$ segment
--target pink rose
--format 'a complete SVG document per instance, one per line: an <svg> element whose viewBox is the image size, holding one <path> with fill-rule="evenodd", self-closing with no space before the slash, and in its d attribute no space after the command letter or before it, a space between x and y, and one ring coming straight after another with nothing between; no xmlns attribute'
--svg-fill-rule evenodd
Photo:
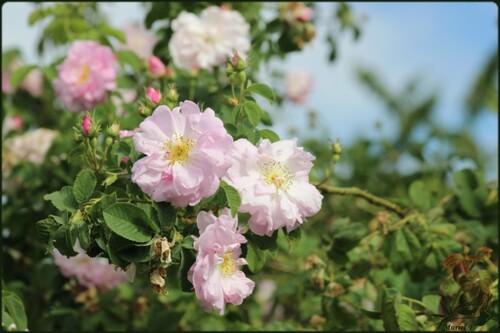
<svg viewBox="0 0 500 333"><path fill-rule="evenodd" d="M164 76L167 74L167 70L165 66L161 60L157 57L153 55L149 57L149 69L150 75L154 78L156 78Z"/></svg>
<svg viewBox="0 0 500 333"><path fill-rule="evenodd" d="M293 102L299 104L303 104L306 102L308 94L310 93L313 88L314 84L314 80L312 76L307 72L302 70L296 70L287 74L285 81L285 96Z"/></svg>
<svg viewBox="0 0 500 333"><path fill-rule="evenodd" d="M227 171L227 176L223 178L227 183L237 189L241 197L241 205L239 211L243 213L250 213L251 217L248 223L251 231L258 235L264 235L271 236L274 231L285 226L288 233L304 223L306 218L315 214L320 210L323 197L315 187L309 183L308 175L313 165L314 156L304 151L302 147L297 147L296 140L284 140L273 143L266 139L262 140L258 148L245 139L240 139L235 142L232 152L233 164Z"/></svg>
<svg viewBox="0 0 500 333"><path fill-rule="evenodd" d="M241 244L246 243L246 239L237 228L237 217L233 218L229 209L225 208L217 218L212 212L199 212L197 219L197 225L200 233L200 237L195 237L194 247L198 252L195 264L190 269L188 273L188 279L193 285L197 297L206 311L218 309L221 316L224 314L226 304L240 305L253 291L255 283L246 277L239 267L248 263L241 257Z"/></svg>
<svg viewBox="0 0 500 333"><path fill-rule="evenodd" d="M158 104L159 103L161 98L161 94L160 91L153 89L155 88L149 87L148 86L146 93L147 98L154 104Z"/></svg>
<svg viewBox="0 0 500 333"><path fill-rule="evenodd" d="M78 41L73 43L65 60L58 68L58 76L53 82L54 87L59 98L71 112L78 112L94 108L97 104L105 102L108 96L108 92L116 87L116 77L118 69L118 63L112 51L109 47L100 45L93 41Z"/></svg>
<svg viewBox="0 0 500 333"><path fill-rule="evenodd" d="M231 163L228 153L233 143L232 137L226 131L221 120L216 117L214 111L208 107L203 113L196 104L190 101L185 101L171 111L165 104L157 107L151 116L147 117L140 125L141 132L135 134L133 139L136 150L147 155L134 163L132 170L132 181L138 184L143 191L151 196L154 201L166 201L178 206L196 205L202 199L213 195L219 187L220 179L225 173Z"/></svg>
<svg viewBox="0 0 500 333"><path fill-rule="evenodd" d="M152 55L154 47L158 40L152 31L146 30L144 26L135 24L131 24L126 26L123 30L125 34L126 39L126 43L119 46L119 49L124 50L129 50L134 52L142 59L148 59Z"/></svg>

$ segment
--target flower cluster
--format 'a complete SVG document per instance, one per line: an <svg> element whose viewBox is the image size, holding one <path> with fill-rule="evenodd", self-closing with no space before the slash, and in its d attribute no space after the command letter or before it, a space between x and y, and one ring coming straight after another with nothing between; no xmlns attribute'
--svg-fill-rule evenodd
<svg viewBox="0 0 500 333"><path fill-rule="evenodd" d="M118 63L112 51L109 47L100 45L93 41L77 41L71 47L65 60L58 68L58 77L53 81L53 85L59 98L70 111L74 112L78 112L91 109L96 105L105 101L108 96L108 91L116 88L116 77L118 69Z"/></svg>
<svg viewBox="0 0 500 333"><path fill-rule="evenodd" d="M190 71L200 69L211 70L214 66L222 65L229 59L235 50L241 55L249 51L250 48L249 25L239 12L230 10L224 7L211 6L205 9L201 12L199 17L191 13L183 12L173 21L171 26L174 32L169 44L169 49L175 66Z"/></svg>
<svg viewBox="0 0 500 333"><path fill-rule="evenodd" d="M197 297L201 302L205 310L219 309L220 315L224 314L226 304L240 305L246 297L250 295L253 291L255 283L246 277L239 267L247 264L246 260L240 257L242 253L241 244L246 243L246 239L237 228L238 220L232 217L229 209L225 208L217 218L213 213L199 212L197 219L197 224L200 234L199 238L195 237L194 247L198 252L195 264L190 269L188 273L188 279L193 285Z"/></svg>
<svg viewBox="0 0 500 333"><path fill-rule="evenodd" d="M66 277L75 277L80 284L88 288L95 287L103 291L117 288L121 283L130 281L130 279L126 272L108 262L108 259L95 257L93 258L87 255L77 242L75 245L75 249L78 253L78 255L69 258L63 255L56 249L53 251L53 255L55 263L59 268L61 273Z"/></svg>

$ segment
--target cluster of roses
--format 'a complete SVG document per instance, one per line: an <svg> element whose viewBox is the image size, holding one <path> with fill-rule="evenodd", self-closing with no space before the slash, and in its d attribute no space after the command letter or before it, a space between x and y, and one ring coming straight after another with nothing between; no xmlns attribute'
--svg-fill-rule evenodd
<svg viewBox="0 0 500 333"><path fill-rule="evenodd" d="M240 139L234 142L213 110L208 107L203 113L196 104L186 100L172 110L163 105L156 108L151 116L143 120L133 138L135 149L146 155L134 163L132 170L132 180L155 201L165 201L179 207L198 204L201 200L215 194L222 179L237 190L241 198L239 212L251 214L248 224L251 231L260 236L270 236L278 229L284 227L289 232L303 223L306 218L318 212L321 206L322 196L316 188L309 183L308 177L314 156L297 146L296 139L271 142L265 138L257 148L246 139ZM193 284L196 294L206 309L218 308L222 314L226 303L238 304L253 291L254 284L238 267L247 263L241 256L240 245L246 241L237 228L237 217L232 217L226 207L218 217L202 211L196 219L200 234L193 245L198 252L195 264L191 267L188 277Z"/></svg>
<svg viewBox="0 0 500 333"><path fill-rule="evenodd" d="M132 170L132 180L156 202L169 202L178 207L192 206L215 194L222 180L236 189L241 197L239 212L251 214L248 224L254 234L271 236L277 229L284 228L289 232L304 222L306 218L318 212L321 206L322 196L308 179L314 157L297 145L296 139L272 143L265 138L257 147L244 138L234 141L212 109L208 108L203 112L192 101L185 101L172 109L165 105L159 105L150 116L145 119L136 130L120 132L120 137L133 136L135 149L145 155L134 163ZM247 263L241 256L241 244L247 241L237 226L237 217L232 217L228 209L223 209L218 217L211 213L201 212L196 219L200 235L193 244L198 253L196 261L189 271L188 278L192 283L196 294L206 310L217 308L223 314L226 303L238 305L253 291L254 284L238 267ZM216 6L204 9L199 16L184 12L171 22L173 33L168 49L177 68L193 71L200 69L211 70L214 66L223 65L235 51L241 56L250 49L249 26L239 12ZM58 76L53 84L59 97L70 111L77 112L90 109L107 98L108 92L115 89L118 63L111 49L91 41L80 41L73 44L66 59L58 68ZM149 59L150 76L165 75L165 67L160 60L152 55L152 48L156 41L151 38L147 42L127 30L127 44L121 47L133 49L140 45L150 51L137 54L144 59ZM155 105L161 104L161 93L150 87L145 95Z"/></svg>

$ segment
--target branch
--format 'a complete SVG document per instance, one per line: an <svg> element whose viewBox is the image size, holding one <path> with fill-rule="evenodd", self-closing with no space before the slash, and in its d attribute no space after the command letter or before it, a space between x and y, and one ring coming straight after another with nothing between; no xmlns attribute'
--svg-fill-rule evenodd
<svg viewBox="0 0 500 333"><path fill-rule="evenodd" d="M378 197L363 190L355 187L348 188L334 187L329 186L321 184L317 186L319 190L325 193L333 194L346 195L352 195L360 197L371 203L375 205L381 206L396 213L397 214L402 217L406 217L406 211L396 204L385 199Z"/></svg>

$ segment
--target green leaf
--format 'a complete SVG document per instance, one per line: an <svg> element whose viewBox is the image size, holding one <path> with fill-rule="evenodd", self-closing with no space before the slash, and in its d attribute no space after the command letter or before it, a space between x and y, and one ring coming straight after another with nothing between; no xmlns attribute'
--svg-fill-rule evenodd
<svg viewBox="0 0 500 333"><path fill-rule="evenodd" d="M49 243L49 241L55 234L59 227L59 225L54 219L49 217L49 218L44 219L37 222L36 223L36 229L38 238L45 244Z"/></svg>
<svg viewBox="0 0 500 333"><path fill-rule="evenodd" d="M60 191L56 191L51 193L44 196L44 200L51 201L54 206L58 209L62 211L66 211L73 212L78 208L78 204L74 196L72 187L68 186L64 186Z"/></svg>
<svg viewBox="0 0 500 333"><path fill-rule="evenodd" d="M246 255L246 259L248 263L248 268L254 273L259 271L262 269L266 262L266 251L261 249L252 241L248 241L246 244L247 251Z"/></svg>
<svg viewBox="0 0 500 333"><path fill-rule="evenodd" d="M464 169L458 171L454 173L453 178L459 189L472 191L478 187L478 181L476 175L472 170L468 169Z"/></svg>
<svg viewBox="0 0 500 333"><path fill-rule="evenodd" d="M262 129L264 130L260 130L261 136L263 139L267 139L272 143L276 142L280 140L280 137L274 131L267 129Z"/></svg>
<svg viewBox="0 0 500 333"><path fill-rule="evenodd" d="M299 244L301 237L301 229L300 227L293 230L288 233L285 232L285 229L283 229L283 231L288 241L289 247L289 249L291 249L295 247Z"/></svg>
<svg viewBox="0 0 500 333"><path fill-rule="evenodd" d="M196 257L193 251L188 249L184 247L181 247L181 258L180 265L178 273L178 278L180 282L181 286L181 290L185 292L193 292L193 287L191 283L187 278L189 270L195 261Z"/></svg>
<svg viewBox="0 0 500 333"><path fill-rule="evenodd" d="M177 212L176 208L169 203L163 202L153 202L153 206L157 212L161 230L168 230L175 225L177 218Z"/></svg>
<svg viewBox="0 0 500 333"><path fill-rule="evenodd" d="M396 310L397 322L399 327L398 331L417 331L419 327L416 317L415 313L409 305L405 304L396 304Z"/></svg>
<svg viewBox="0 0 500 333"><path fill-rule="evenodd" d="M90 235L90 231L89 227L85 221L83 220L79 220L79 221L73 224L72 227L77 229L76 230L77 238L78 238L80 245L83 250L88 251L91 242Z"/></svg>
<svg viewBox="0 0 500 333"><path fill-rule="evenodd" d="M127 203L116 203L103 210L103 216L106 224L113 232L122 237L135 242L142 243L149 241L153 236L152 221L150 221L145 212L140 208L134 205Z"/></svg>
<svg viewBox="0 0 500 333"><path fill-rule="evenodd" d="M236 216L238 210L241 204L241 199L239 194L237 190L225 182L221 180L220 184L226 195L227 201L230 208L233 216Z"/></svg>
<svg viewBox="0 0 500 333"><path fill-rule="evenodd" d="M432 206L432 196L426 185L420 180L416 180L410 185L409 192L410 197L413 203L420 209L424 211L429 210Z"/></svg>
<svg viewBox="0 0 500 333"><path fill-rule="evenodd" d="M397 251L406 262L408 262L412 260L412 255L407 241L404 232L400 229L398 229L395 233L395 243L396 249Z"/></svg>
<svg viewBox="0 0 500 333"><path fill-rule="evenodd" d="M112 27L108 25L104 25L104 27L102 27L102 33L106 35L111 36L115 38L120 42L122 43L126 43L126 37L123 31L113 28Z"/></svg>
<svg viewBox="0 0 500 333"><path fill-rule="evenodd" d="M31 13L28 19L28 23L30 27L31 26L35 24L38 21L45 18L46 17L51 14L52 14L52 11L48 10L47 10L44 8L41 8L37 9L32 12Z"/></svg>
<svg viewBox="0 0 500 333"><path fill-rule="evenodd" d="M75 256L78 254L73 248L76 241L76 228L71 228L71 226L67 224L60 227L55 234L55 239L54 246L58 249L60 253L68 257Z"/></svg>
<svg viewBox="0 0 500 333"><path fill-rule="evenodd" d="M79 203L84 203L89 199L93 192L95 188L96 184L96 178L93 173L90 169L85 169L78 173L73 186L73 190L75 198Z"/></svg>
<svg viewBox="0 0 500 333"><path fill-rule="evenodd" d="M426 307L430 312L434 314L438 314L439 312L439 306L441 298L440 296L436 295L427 295L422 298L422 302L424 303Z"/></svg>
<svg viewBox="0 0 500 333"><path fill-rule="evenodd" d="M122 67L125 67L125 65L129 65L133 70L134 72L139 73L141 70L142 64L140 58L134 52L127 50L121 50L116 52L119 62Z"/></svg>
<svg viewBox="0 0 500 333"><path fill-rule="evenodd" d="M263 83L253 83L246 88L246 92L253 93L255 93L265 98L272 104L275 100L275 96L273 90L267 85Z"/></svg>
<svg viewBox="0 0 500 333"><path fill-rule="evenodd" d="M23 331L27 330L27 319L24 306L22 300L15 293L6 290L2 290L2 303L10 317L16 326L16 331ZM2 315L2 322L3 320L3 313Z"/></svg>
<svg viewBox="0 0 500 333"><path fill-rule="evenodd" d="M382 316L380 312L376 312L372 311L362 308L360 308L360 311L366 316L371 319L377 320L382 319Z"/></svg>
<svg viewBox="0 0 500 333"><path fill-rule="evenodd" d="M29 74L29 72L38 67L35 65L26 65L20 67L13 72L10 78L10 82L11 84L12 90L16 90L18 86L22 83L23 79Z"/></svg>
<svg viewBox="0 0 500 333"><path fill-rule="evenodd" d="M260 122L260 118L262 110L258 104L252 101L245 101L243 104L244 111L245 111L252 125L257 126Z"/></svg>
<svg viewBox="0 0 500 333"><path fill-rule="evenodd" d="M399 331L399 327L396 312L396 306L399 302L400 297L399 293L396 289L392 288L388 288L384 287L382 290L382 297L381 310L384 329L387 331Z"/></svg>

